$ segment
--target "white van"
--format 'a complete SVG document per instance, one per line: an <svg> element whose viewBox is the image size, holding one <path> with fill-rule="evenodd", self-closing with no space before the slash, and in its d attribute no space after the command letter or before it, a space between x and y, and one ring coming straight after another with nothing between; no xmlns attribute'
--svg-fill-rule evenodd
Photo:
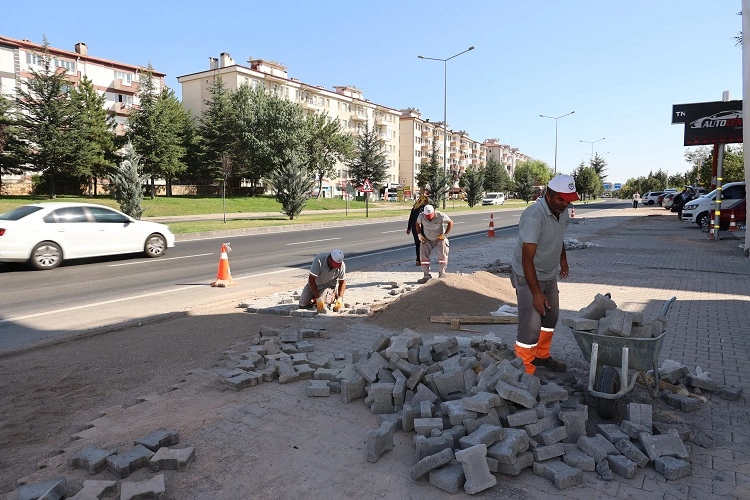
<svg viewBox="0 0 750 500"><path fill-rule="evenodd" d="M685 204L682 211L681 220L698 224L699 226L708 225L708 221L712 219L715 208L716 189L701 197L695 199ZM727 183L722 186L722 204L728 204L734 201L740 200L746 198L746 183L743 181L737 182Z"/></svg>
<svg viewBox="0 0 750 500"><path fill-rule="evenodd" d="M504 193L500 192L491 192L486 194L482 201L482 206L491 205L501 205L505 202L505 197Z"/></svg>

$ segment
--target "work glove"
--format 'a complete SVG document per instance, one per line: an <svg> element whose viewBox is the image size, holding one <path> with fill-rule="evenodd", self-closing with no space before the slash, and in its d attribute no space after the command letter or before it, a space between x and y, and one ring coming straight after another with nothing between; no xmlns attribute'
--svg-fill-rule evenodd
<svg viewBox="0 0 750 500"><path fill-rule="evenodd" d="M443 240L445 239L445 235L444 234L440 234L437 239L439 240Z"/></svg>
<svg viewBox="0 0 750 500"><path fill-rule="evenodd" d="M420 242L425 243L427 240L425 236L421 235L419 235L419 238Z"/></svg>
<svg viewBox="0 0 750 500"><path fill-rule="evenodd" d="M333 309L334 312L338 312L343 306L341 299L337 299L334 304Z"/></svg>
<svg viewBox="0 0 750 500"><path fill-rule="evenodd" d="M319 297L316 301L316 305L317 311L322 311L325 309L326 305L322 297Z"/></svg>

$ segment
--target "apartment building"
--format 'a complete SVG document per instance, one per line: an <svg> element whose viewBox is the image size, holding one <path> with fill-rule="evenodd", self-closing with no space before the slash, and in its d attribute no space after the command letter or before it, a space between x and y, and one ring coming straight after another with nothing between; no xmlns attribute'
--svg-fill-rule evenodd
<svg viewBox="0 0 750 500"><path fill-rule="evenodd" d="M514 148L509 145L504 144L500 144L498 138L491 138L484 141L482 145L487 151L487 157L493 157L503 165L506 169L511 178L513 178L516 166L519 162L526 161L530 159L528 156L520 152L518 148Z"/></svg>
<svg viewBox="0 0 750 500"><path fill-rule="evenodd" d="M75 44L73 52L47 46L54 67L65 71L66 77L71 84L75 85L86 75L97 91L105 97L104 106L114 119L117 133L122 134L130 111L139 105L138 92L140 75L142 67L89 55L87 44L80 42ZM31 70L40 71L45 47L41 44L0 36L0 94L14 100L19 90L31 76ZM30 177L21 175L4 177L3 190L12 190L14 184L30 185ZM153 72L154 84L157 92L163 88L165 73Z"/></svg>
<svg viewBox="0 0 750 500"><path fill-rule="evenodd" d="M387 186L382 186L381 196L386 188L399 184L399 111L385 106L373 103L364 98L361 90L353 86L335 86L332 90L302 82L298 79L289 77L286 67L277 62L251 58L245 65L238 64L228 53L223 53L217 58L209 58L209 70L176 77L182 88L183 105L194 116L200 116L206 108L206 101L211 99L210 88L219 76L227 89L236 90L242 85L261 86L279 97L298 104L307 112L323 112L332 119L339 119L343 129L356 136L369 124L370 129L375 129L382 144L387 163ZM323 196L330 197L343 196L346 192L347 166L341 163L336 166L336 178L323 180Z"/></svg>
<svg viewBox="0 0 750 500"><path fill-rule="evenodd" d="M416 178L421 169L422 165L429 163L434 144L438 154L438 161L441 167L444 163L444 148L447 153L447 171L461 175L470 167L480 167L486 163L488 150L483 144L470 138L466 131L460 131L446 130L442 122L431 122L427 119L423 119L419 110L414 108L408 108L401 111L400 140L400 164L401 181L404 186L405 192L416 192ZM457 183L452 187L454 191L458 190Z"/></svg>

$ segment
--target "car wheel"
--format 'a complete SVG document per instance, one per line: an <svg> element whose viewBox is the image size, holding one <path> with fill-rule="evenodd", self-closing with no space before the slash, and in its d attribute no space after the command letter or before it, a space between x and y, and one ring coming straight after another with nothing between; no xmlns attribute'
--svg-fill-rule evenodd
<svg viewBox="0 0 750 500"><path fill-rule="evenodd" d="M654 204L654 201L653 200L649 200L647 204L648 205L650 206Z"/></svg>
<svg viewBox="0 0 750 500"><path fill-rule="evenodd" d="M152 233L147 239L144 246L144 251L147 257L158 257L162 255L166 252L167 246L166 240L162 235L157 233Z"/></svg>
<svg viewBox="0 0 750 500"><path fill-rule="evenodd" d="M63 254L61 248L56 243L50 242L43 242L36 245L32 251L30 261L31 266L37 270L47 270L55 268L59 266L63 259Z"/></svg>
<svg viewBox="0 0 750 500"><path fill-rule="evenodd" d="M702 212L696 219L696 223L699 227L703 228L706 227L706 228L711 224L711 220L709 212Z"/></svg>

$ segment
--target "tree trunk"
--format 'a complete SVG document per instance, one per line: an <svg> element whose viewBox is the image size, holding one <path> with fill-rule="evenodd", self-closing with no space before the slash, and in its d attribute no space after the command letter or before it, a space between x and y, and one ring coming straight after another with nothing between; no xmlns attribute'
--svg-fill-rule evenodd
<svg viewBox="0 0 750 500"><path fill-rule="evenodd" d="M151 187L151 193L150 193L152 201L154 198L155 200L155 178L152 174L151 179L151 184L150 189Z"/></svg>

